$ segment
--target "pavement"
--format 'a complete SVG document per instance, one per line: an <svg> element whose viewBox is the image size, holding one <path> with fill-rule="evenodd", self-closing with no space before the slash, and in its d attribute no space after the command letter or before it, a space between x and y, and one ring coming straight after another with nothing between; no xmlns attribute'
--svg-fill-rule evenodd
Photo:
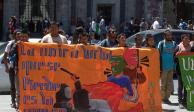
<svg viewBox="0 0 194 112"><path fill-rule="evenodd" d="M174 80L174 86L175 90L174 95L171 95L170 100L173 104L173 105L162 104L162 106L163 112L189 112L185 109L179 109L178 103L177 88L178 87L177 80ZM10 107L10 103L11 99L10 95L0 95L0 112L16 112L15 110Z"/></svg>
<svg viewBox="0 0 194 112"><path fill-rule="evenodd" d="M0 112L16 112L16 110L10 107L10 103L11 99L10 95L0 95Z"/></svg>

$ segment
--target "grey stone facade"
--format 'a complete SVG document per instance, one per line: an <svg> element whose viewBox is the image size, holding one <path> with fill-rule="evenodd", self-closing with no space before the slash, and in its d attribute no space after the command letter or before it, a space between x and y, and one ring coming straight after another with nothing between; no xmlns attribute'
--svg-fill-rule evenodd
<svg viewBox="0 0 194 112"><path fill-rule="evenodd" d="M3 13L3 30L2 28L3 32L2 37L5 37L1 40L5 40L6 35L8 31L8 22L10 17L14 15L17 17L19 17L19 0L4 0L4 4L3 2L4 6Z"/></svg>
<svg viewBox="0 0 194 112"><path fill-rule="evenodd" d="M71 17L71 0L56 0L57 3L55 4L57 5L56 10L56 21L62 22L63 24L63 29L66 31L70 30L68 28L70 27L70 23L71 19L70 21ZM65 5L60 5L63 4Z"/></svg>
<svg viewBox="0 0 194 112"><path fill-rule="evenodd" d="M98 5L111 5L112 9L111 16L111 23L116 24L114 25L119 26L121 22L125 21L129 21L131 17L143 17L148 19L153 16L153 11L152 7L157 11L159 17L160 16L161 8L159 7L161 3L157 1L162 1L160 0L123 0L125 1L117 0L56 0L56 7L55 11L56 16L56 20L63 23L63 27L62 28L68 33L71 29L73 19L75 22L75 18L81 18L86 23L89 17L94 18L96 18L98 14L97 13L97 9ZM7 24L8 24L9 17L14 15L19 18L19 0L4 0L4 4L3 27L3 34L5 38L5 36L8 28ZM149 6L151 5L155 5L153 6Z"/></svg>

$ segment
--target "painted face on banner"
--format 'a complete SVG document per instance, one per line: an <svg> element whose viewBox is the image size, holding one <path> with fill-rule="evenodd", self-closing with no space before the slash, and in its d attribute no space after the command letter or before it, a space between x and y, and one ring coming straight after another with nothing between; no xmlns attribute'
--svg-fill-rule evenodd
<svg viewBox="0 0 194 112"><path fill-rule="evenodd" d="M117 75L122 73L126 65L124 58L121 56L113 56L110 60L111 67L113 74L113 75Z"/></svg>
<svg viewBox="0 0 194 112"><path fill-rule="evenodd" d="M135 69L138 65L138 50L136 49L131 50L133 49L131 49L129 49L125 51L123 55L124 58L128 66L128 68L132 69L130 70Z"/></svg>

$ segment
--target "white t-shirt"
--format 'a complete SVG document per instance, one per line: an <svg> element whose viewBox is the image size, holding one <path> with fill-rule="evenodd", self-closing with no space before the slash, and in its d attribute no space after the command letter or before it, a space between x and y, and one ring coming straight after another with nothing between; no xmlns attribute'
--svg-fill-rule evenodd
<svg viewBox="0 0 194 112"><path fill-rule="evenodd" d="M96 32L96 22L94 21L92 21L91 27L94 32Z"/></svg>
<svg viewBox="0 0 194 112"><path fill-rule="evenodd" d="M160 27L159 22L158 21L154 21L153 26L152 24L153 28L154 29L159 29Z"/></svg>
<svg viewBox="0 0 194 112"><path fill-rule="evenodd" d="M52 37L51 34L48 34L46 35L42 38L41 43L53 43L64 44L68 44L67 40L65 36L59 34L57 37Z"/></svg>
<svg viewBox="0 0 194 112"><path fill-rule="evenodd" d="M10 54L8 53L10 52L12 47L14 46L15 42L15 40L11 40L11 42L10 40L5 49L5 53L6 53ZM10 62L9 61L8 66L9 68L13 68L14 64Z"/></svg>
<svg viewBox="0 0 194 112"><path fill-rule="evenodd" d="M11 45L12 47L13 45L15 41L16 40L13 40L9 41L9 42L6 47L5 50L6 53L9 53L11 49Z"/></svg>

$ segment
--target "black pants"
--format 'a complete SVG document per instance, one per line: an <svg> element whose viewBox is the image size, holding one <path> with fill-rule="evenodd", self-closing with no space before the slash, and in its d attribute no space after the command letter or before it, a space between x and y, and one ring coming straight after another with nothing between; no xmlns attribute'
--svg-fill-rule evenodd
<svg viewBox="0 0 194 112"><path fill-rule="evenodd" d="M176 69L177 67L178 84L178 99L179 103L183 104L186 103L187 93L186 89L183 85L183 83L181 74L180 69L178 63Z"/></svg>
<svg viewBox="0 0 194 112"><path fill-rule="evenodd" d="M16 94L15 81L15 70L12 68L9 69L9 73L10 85L11 85L10 89L11 99L12 103L15 103Z"/></svg>

